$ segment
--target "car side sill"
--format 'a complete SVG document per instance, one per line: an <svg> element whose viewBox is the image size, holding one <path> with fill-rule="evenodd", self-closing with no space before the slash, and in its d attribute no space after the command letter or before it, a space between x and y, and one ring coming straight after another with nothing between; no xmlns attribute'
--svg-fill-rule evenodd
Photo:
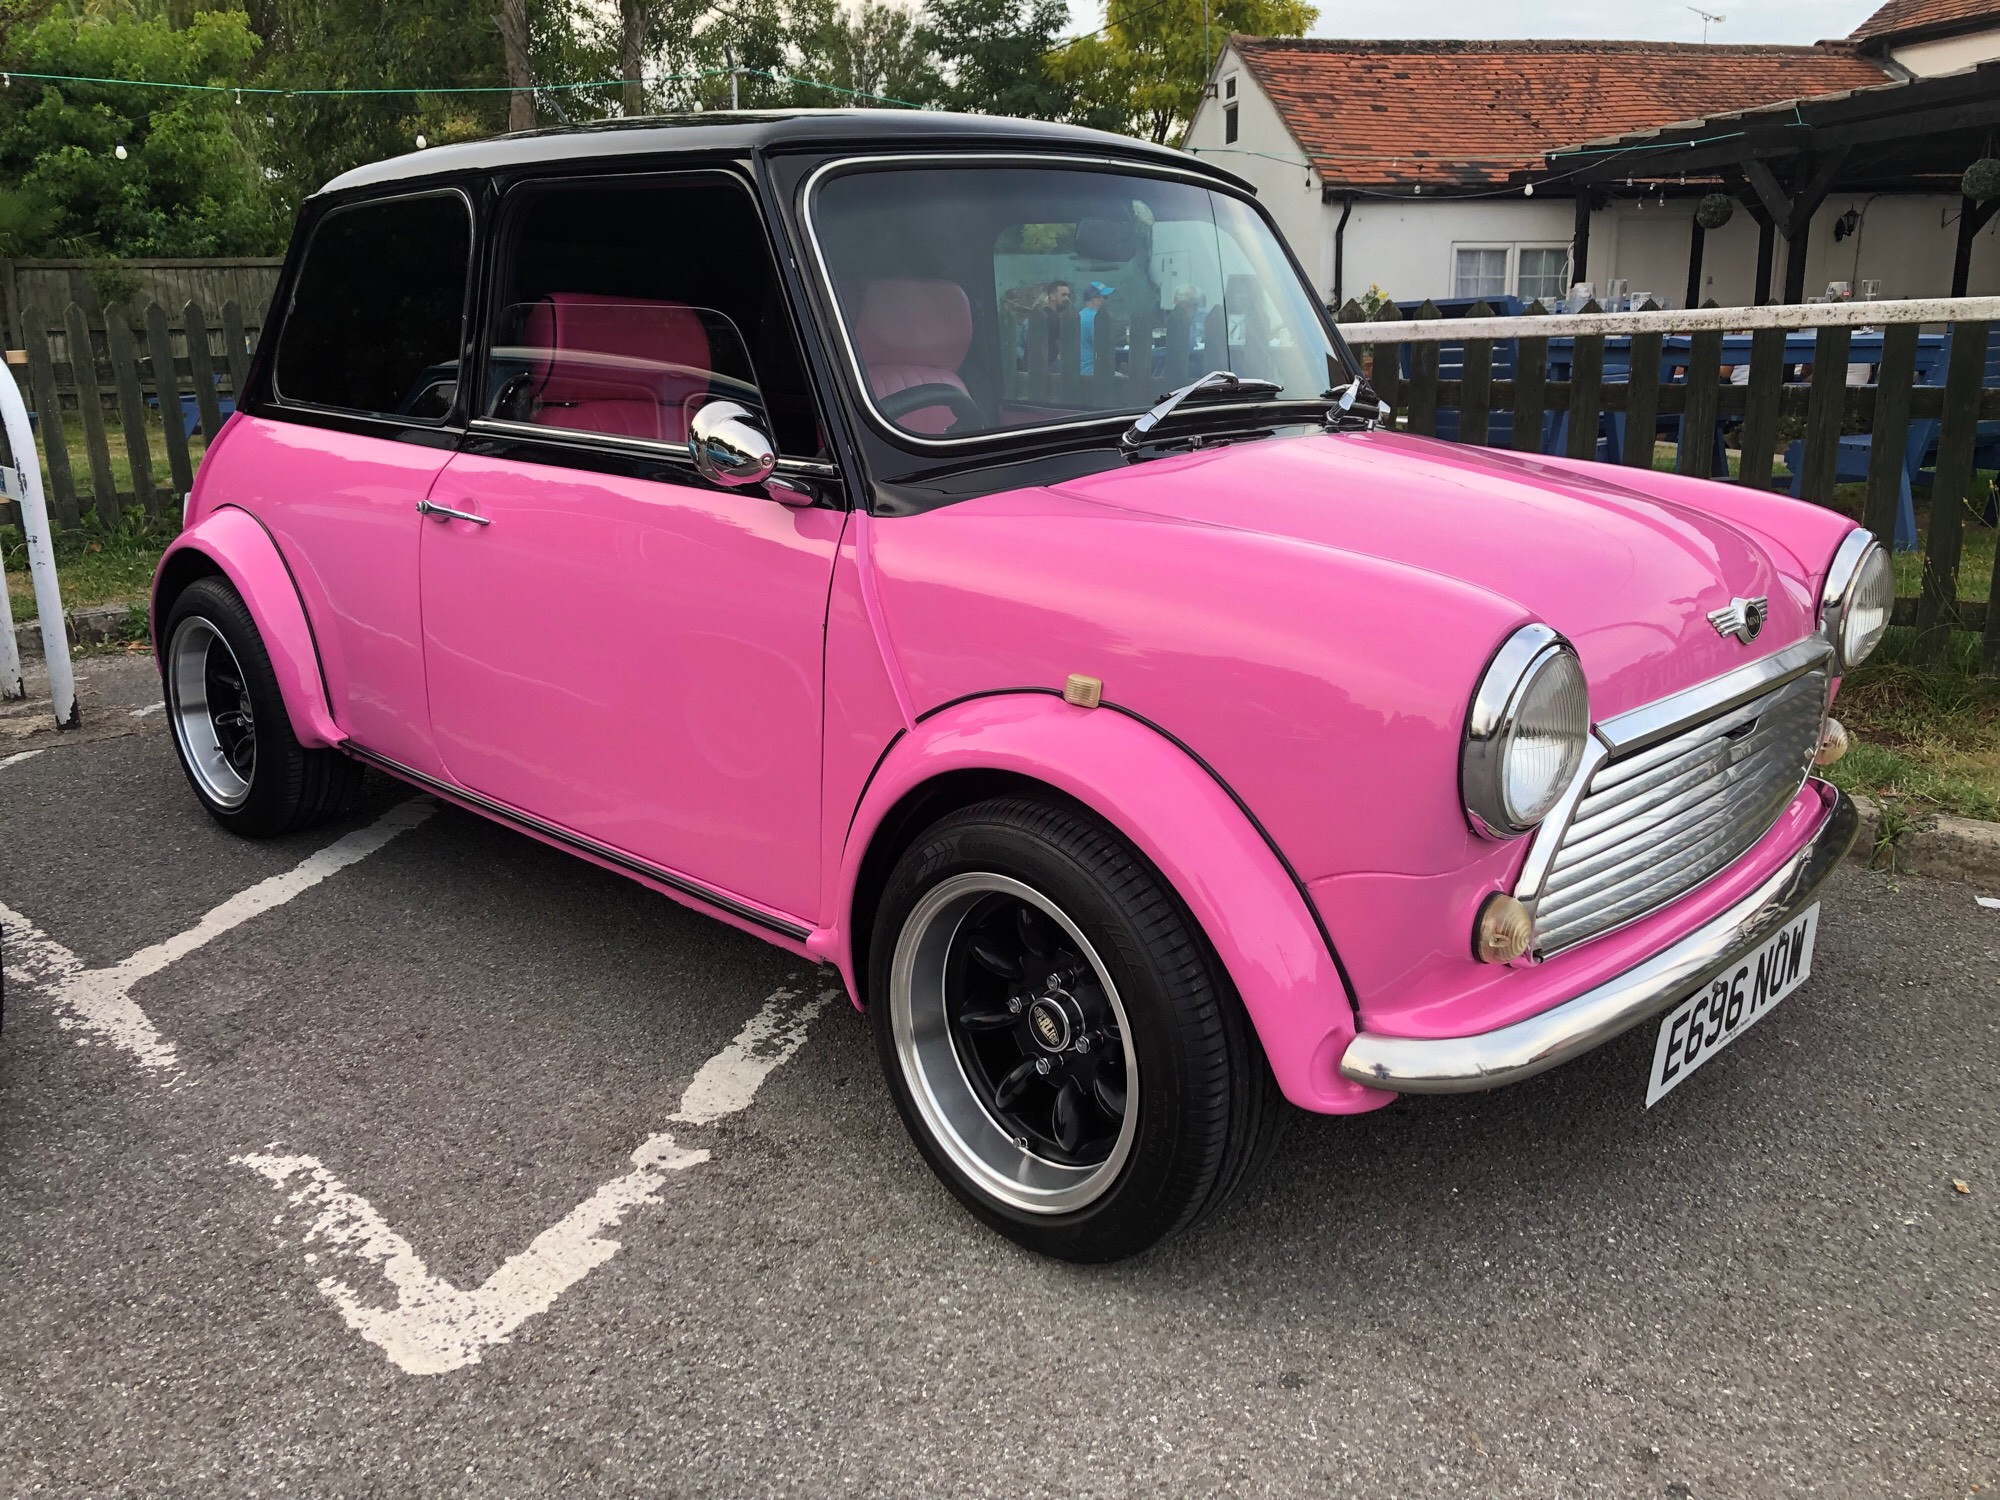
<svg viewBox="0 0 2000 1500"><path fill-rule="evenodd" d="M1809 781L1829 802L1813 834L1750 894L1699 928L1630 969L1541 1014L1491 1032L1460 1037L1409 1038L1362 1032L1350 1043L1340 1062L1341 1075L1365 1086L1410 1093L1449 1093L1493 1088L1527 1079L1604 1043L1682 1000L1780 930L1810 900L1855 842L1860 818L1852 802L1828 783Z"/></svg>
<svg viewBox="0 0 2000 1500"><path fill-rule="evenodd" d="M346 753L401 779L417 784L502 822L518 826L565 847L615 867L627 873L664 886L739 920L798 942L804 942L813 930L706 887L695 881L471 791L429 776L348 740L338 747Z"/></svg>

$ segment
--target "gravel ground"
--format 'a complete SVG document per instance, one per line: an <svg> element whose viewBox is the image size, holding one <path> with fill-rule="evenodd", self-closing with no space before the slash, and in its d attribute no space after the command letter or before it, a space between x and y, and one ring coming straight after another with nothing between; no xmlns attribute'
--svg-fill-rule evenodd
<svg viewBox="0 0 2000 1500"><path fill-rule="evenodd" d="M131 1015L61 985L14 928L0 1054L0 1492L25 1495L1008 1494L1958 1496L2000 1484L1999 918L1964 887L1847 869L1827 888L1812 981L1656 1108L1642 1110L1650 1029L1507 1092L1419 1101L1350 1120L1296 1116L1271 1171L1206 1227L1127 1265L1087 1270L1036 1260L975 1226L923 1169L884 1096L863 1023L809 966L602 871L447 808L357 860L128 983ZM0 737L0 900L91 969L114 966L391 811L408 794L385 782L348 823L266 845L231 840L201 815L172 758L145 661L86 659L86 735ZM408 1330L453 1329L455 1367L427 1374ZM616 1200L580 1252L563 1235ZM172 1061L133 1042L137 1014Z"/></svg>

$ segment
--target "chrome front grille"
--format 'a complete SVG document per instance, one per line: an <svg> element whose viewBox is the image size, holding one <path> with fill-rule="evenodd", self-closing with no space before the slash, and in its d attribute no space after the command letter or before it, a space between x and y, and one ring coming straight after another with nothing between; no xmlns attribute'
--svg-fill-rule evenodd
<svg viewBox="0 0 2000 1500"><path fill-rule="evenodd" d="M1826 704L1827 674L1815 668L1643 747L1597 759L1549 858L1529 860L1541 873L1534 906L1539 953L1552 954L1645 916L1689 891L1736 860L1766 833L1802 785L1810 769Z"/></svg>

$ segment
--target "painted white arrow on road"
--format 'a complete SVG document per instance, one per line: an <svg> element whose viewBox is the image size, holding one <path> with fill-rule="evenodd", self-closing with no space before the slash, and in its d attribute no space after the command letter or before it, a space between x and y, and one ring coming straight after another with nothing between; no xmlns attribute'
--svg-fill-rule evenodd
<svg viewBox="0 0 2000 1500"><path fill-rule="evenodd" d="M291 1191L289 1203L313 1215L303 1238L309 1263L322 1252L374 1267L396 1296L393 1305L375 1305L339 1275L321 1276L318 1289L336 1305L348 1326L382 1349L397 1367L411 1374L441 1374L478 1362L484 1349L506 1341L525 1321L547 1310L561 1294L618 1252L621 1242L604 1237L638 1206L655 1201L669 1175L709 1160L708 1150L685 1148L665 1131L651 1136L630 1155L631 1170L607 1182L473 1290L462 1290L431 1272L407 1240L393 1230L368 1200L352 1191L312 1156L259 1153L231 1158ZM776 991L730 1044L704 1064L691 1082L670 1122L702 1126L746 1108L765 1078L803 1045L810 1021L833 999L834 991L801 1001L796 990Z"/></svg>

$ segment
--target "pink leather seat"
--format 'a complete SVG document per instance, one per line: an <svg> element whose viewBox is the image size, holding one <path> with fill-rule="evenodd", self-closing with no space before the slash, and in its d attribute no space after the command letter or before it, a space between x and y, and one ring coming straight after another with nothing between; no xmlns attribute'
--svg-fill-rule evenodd
<svg viewBox="0 0 2000 1500"><path fill-rule="evenodd" d="M856 345L874 394L879 398L921 384L942 384L966 391L959 369L970 350L973 330L970 303L964 288L945 280L883 279L863 283L854 324ZM950 407L925 407L897 419L898 424L913 432L930 434L948 431L956 417Z"/></svg>
<svg viewBox="0 0 2000 1500"><path fill-rule="evenodd" d="M539 374L534 420L544 425L678 443L685 440L692 399L710 390L710 341L697 312L683 304L574 293L555 293L539 302L529 314L523 340L531 348L546 352Z"/></svg>

